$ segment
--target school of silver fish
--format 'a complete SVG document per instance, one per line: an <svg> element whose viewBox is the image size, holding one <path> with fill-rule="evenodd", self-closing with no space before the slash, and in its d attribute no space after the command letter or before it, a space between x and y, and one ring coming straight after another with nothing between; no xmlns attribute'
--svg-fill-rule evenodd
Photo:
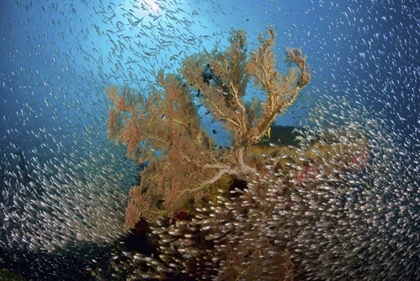
<svg viewBox="0 0 420 281"><path fill-rule="evenodd" d="M247 7L214 0L204 1L89 1L17 0L3 5L0 23L4 58L0 71L0 85L4 98L1 106L0 217L0 266L33 280L92 280L161 280L178 274L201 273L201 280L230 280L231 269L253 273L241 275L237 280L276 280L283 265L273 263L287 248L295 266L290 274L298 280L420 280L420 80L419 55L420 5L412 1L380 0L346 2L314 0L305 2L303 9L272 0L249 4L261 14L247 14ZM269 173L248 185L247 189L234 191L236 200L227 200L221 194L211 207L198 208L189 225L180 220L174 225L159 224L151 230L159 239L161 255L155 256L125 250L114 245L124 236L123 227L128 192L139 173L138 167L125 157L125 148L108 141L106 136L108 104L102 90L110 84L135 86L146 91L156 69L175 71L185 55L211 48L229 35L228 22L236 16L235 27L274 24L284 15L289 22L283 26L275 26L280 38L308 50L313 76L306 98L301 99L309 113L301 118L299 139L304 147L328 134L351 146L355 131L368 139L369 160L361 171L340 171L340 179L328 178L327 165L340 167L341 163L325 163L317 168L317 175L306 180L318 187L309 191L299 184L287 200L282 195L285 188L283 174L275 169L276 158L267 167ZM224 258L228 245L235 245L234 252L243 253L244 259L236 265ZM197 243L197 234L201 231L204 239L215 245L210 252ZM258 192L261 185L267 187L265 195ZM293 156L282 155L281 160Z"/></svg>

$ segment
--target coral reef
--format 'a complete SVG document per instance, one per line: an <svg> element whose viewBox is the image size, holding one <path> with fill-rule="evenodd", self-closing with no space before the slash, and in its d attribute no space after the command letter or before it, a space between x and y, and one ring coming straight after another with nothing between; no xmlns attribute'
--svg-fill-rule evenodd
<svg viewBox="0 0 420 281"><path fill-rule="evenodd" d="M298 68L289 68L288 74L282 75L276 69L276 60L274 50L275 35L274 30L269 28L266 37L259 35L259 48L248 52L245 30L232 30L229 39L230 46L225 51L219 51L217 46L210 52L205 51L185 58L179 74L165 74L163 70L156 72L156 85L151 85L151 92L146 95L125 87L120 91L114 86L106 88L106 92L112 103L108 124L108 136L114 140L127 146L127 155L140 163L148 163L141 174L141 183L131 189L129 202L126 212L126 229L132 228L142 217L152 222L166 215L172 217L176 211L192 212L208 194L208 186L216 181L225 174L239 178L254 174L259 170L264 168L264 161L252 154L251 147L265 136L278 115L283 113L294 101L299 93L310 81L309 67L300 49L287 49L285 62ZM231 136L231 145L227 148L217 147L201 124L195 97L203 105ZM247 102L245 97L251 85L265 94L264 100L253 95L251 102Z"/></svg>
<svg viewBox="0 0 420 281"><path fill-rule="evenodd" d="M163 217L146 227L144 221L135 229L142 234L142 248L132 249L124 248L109 258L116 275L122 280L156 279L163 280L294 280L296 272L301 272L309 258L302 259L302 244L306 242L297 239L305 227L321 227L323 211L328 209L332 210L342 201L334 198L346 193L349 182L346 176L358 170L359 166L352 166L353 163L361 164L362 160L354 161L353 157L367 152L368 144L363 136L355 133L353 127L343 127L336 130L337 134L333 136L318 131L317 137L309 128L305 130L295 129L298 138L302 138L300 146L259 147L258 152L263 155L266 164L264 172L254 179L241 180L225 174L210 186L214 191L200 207L196 207L193 214L178 212L171 218Z"/></svg>
<svg viewBox="0 0 420 281"><path fill-rule="evenodd" d="M266 181L263 185L249 183L231 178L226 174L213 185L219 188L214 199L206 206L197 208L195 215L189 216L177 214L174 220L160 219L151 228L149 239L150 247L155 249L152 255L148 255L137 252L126 252L125 258L117 254L109 260L120 260L112 263L114 269L123 280L121 273L125 271L129 280L148 279L175 280L293 280L293 265L290 254L285 245L285 234L281 225L276 222L275 204L271 204L282 194L274 184L281 184L280 179L269 188Z"/></svg>

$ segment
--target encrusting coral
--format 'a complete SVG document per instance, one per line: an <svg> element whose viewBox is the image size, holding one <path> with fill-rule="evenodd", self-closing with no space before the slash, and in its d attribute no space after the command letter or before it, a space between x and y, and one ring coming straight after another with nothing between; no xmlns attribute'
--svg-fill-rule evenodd
<svg viewBox="0 0 420 281"><path fill-rule="evenodd" d="M298 94L310 81L309 67L300 49L287 49L285 62L299 68L289 68L288 74L282 75L276 69L276 60L274 51L275 33L271 27L265 36L259 35L259 48L248 52L245 30L232 30L229 39L230 46L225 51L218 51L217 46L211 51L192 55L184 59L179 74L165 74L163 70L156 72L156 84L151 86L150 92L145 95L127 87L119 91L116 85L105 89L112 103L108 124L108 134L114 141L127 145L127 155L140 163L146 164L141 174L141 183L130 190L130 198L126 212L126 229L130 229L142 218L153 222L165 215L172 217L176 211L192 211L208 194L207 187L226 174L238 178L255 174L265 164L252 154L251 147L265 136L278 115L284 113L289 106L293 104ZM228 148L218 147L201 125L196 99L203 105L231 136L231 144ZM250 92L250 84L265 94L264 100L254 96L249 103L245 99L245 95Z"/></svg>

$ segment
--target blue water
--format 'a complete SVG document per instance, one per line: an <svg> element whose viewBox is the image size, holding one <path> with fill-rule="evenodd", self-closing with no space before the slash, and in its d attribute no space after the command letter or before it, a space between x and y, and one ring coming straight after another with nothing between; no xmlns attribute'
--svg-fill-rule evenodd
<svg viewBox="0 0 420 281"><path fill-rule="evenodd" d="M418 58L417 25L415 4L396 4L387 1L349 2L345 4L304 1L297 8L286 1L267 1L260 4L242 5L229 1L203 4L194 1L186 3L161 1L130 10L133 5L128 1L120 3L87 1L62 3L51 1L10 1L2 4L1 15L2 60L1 69L2 112L1 131L13 128L23 131L45 127L68 126L65 117L78 124L85 124L89 117L85 112L92 111L95 116L101 108L95 104L103 102L103 87L111 84L147 87L148 81L154 81L149 72L153 67L175 70L184 53L170 61L171 56L184 50L186 55L206 48L210 50L218 39L225 44L230 28L244 28L253 42L258 33L265 30L267 25L275 25L278 34L277 45L280 68L284 47L300 47L307 56L312 69L311 87L302 94L303 98L315 100L319 94L340 95L359 95L374 106L383 106L390 111L398 110L383 101L391 97L390 103L399 105L398 112L391 112L390 117L397 120L399 116L413 125L417 124L417 108L406 108L419 102L415 92L418 72L415 62ZM278 124L293 125L299 116L306 113L297 104L287 115L279 118ZM2 139L3 143L19 141L19 137L4 133ZM136 26L129 24L140 20Z"/></svg>

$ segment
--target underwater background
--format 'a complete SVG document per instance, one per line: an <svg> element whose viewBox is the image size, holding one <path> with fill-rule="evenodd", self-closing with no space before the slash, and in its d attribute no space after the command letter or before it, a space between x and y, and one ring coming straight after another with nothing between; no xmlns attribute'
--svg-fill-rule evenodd
<svg viewBox="0 0 420 281"><path fill-rule="evenodd" d="M0 155L1 159L0 220L0 266L30 280L117 280L117 277L100 277L95 268L107 268L108 258L101 263L100 258L113 251L112 245L123 235L124 214L130 186L137 181L139 167L125 156L125 148L114 143L107 137L107 121L110 104L104 92L105 87L127 85L146 93L150 83L154 83L153 71L161 69L176 72L185 56L211 48L217 43L226 47L231 28L244 29L247 33L250 49L256 46L258 34L272 25L277 35L276 47L279 70L284 71L283 56L286 47L301 48L308 58L312 79L286 114L277 119L276 125L319 128L350 124L369 139L370 158L367 170L347 176L353 182L338 200L342 207L326 209L320 221L328 221L329 217L340 217L338 225L309 225L294 229L299 233L292 245L296 250L296 280L420 280L420 192L419 188L420 154L420 53L420 4L416 1L377 1L373 0L331 1L222 1L174 0L88 1L11 0L0 3L0 34L1 46L0 83ZM229 145L229 137L218 124L203 114L203 123L220 145ZM309 229L322 229L320 236L308 234Z"/></svg>

